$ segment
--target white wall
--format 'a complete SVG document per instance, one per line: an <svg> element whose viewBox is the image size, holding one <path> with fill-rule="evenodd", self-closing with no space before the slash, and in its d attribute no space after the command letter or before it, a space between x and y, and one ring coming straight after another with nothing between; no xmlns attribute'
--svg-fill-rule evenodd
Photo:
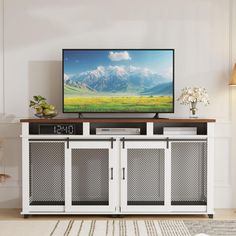
<svg viewBox="0 0 236 236"><path fill-rule="evenodd" d="M3 4L3 0L0 0L0 31L0 114L1 116L3 112L4 96L3 79L3 8L4 8Z"/></svg>
<svg viewBox="0 0 236 236"><path fill-rule="evenodd" d="M228 84L228 79L232 61L230 5L230 0L151 0L147 1L128 0L113 1L107 0L96 1L88 0L84 1L70 0L30 0L5 0L4 14L5 54L5 71L4 106L0 104L0 114L5 106L5 115L0 126L0 134L4 139L3 147L7 171L12 177L7 183L0 185L0 207L20 207L20 184L21 176L20 165L21 161L20 132L20 125L14 122L17 118L29 116L28 102L32 95L40 94L45 96L61 110L61 48L176 48L176 64L175 91L177 97L182 87L195 85L207 87L212 103L207 107L199 106L199 111L202 116L216 118L215 177L216 207L236 207L236 202L233 203L233 188L236 193L236 186L233 186L231 168L233 161L233 155L236 151L231 148L231 124L232 112L231 105L232 99ZM175 102L176 112L171 117L188 116L188 108ZM0 84L3 85L2 79L0 74ZM2 30L0 25L0 39Z"/></svg>
<svg viewBox="0 0 236 236"><path fill-rule="evenodd" d="M231 131L232 135L231 144L231 180L233 192L233 206L236 206L236 173L235 169L236 165L236 144L235 146L236 140L236 106L235 108L236 100L236 87L231 87L231 106L232 110L231 114L232 124ZM232 12L231 10L232 16L232 68L236 62L236 0L233 0L232 3Z"/></svg>

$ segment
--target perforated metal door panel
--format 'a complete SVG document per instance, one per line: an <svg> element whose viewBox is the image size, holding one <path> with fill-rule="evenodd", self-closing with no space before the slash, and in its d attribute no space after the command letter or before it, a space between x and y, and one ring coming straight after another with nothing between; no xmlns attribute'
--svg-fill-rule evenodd
<svg viewBox="0 0 236 236"><path fill-rule="evenodd" d="M185 141L183 142L172 142L171 147L171 170L172 168L171 177L171 205L207 205L207 142L199 142L195 141L189 142Z"/></svg>
<svg viewBox="0 0 236 236"><path fill-rule="evenodd" d="M127 194L128 196L127 201L127 205L164 205L164 149L131 149L127 149Z"/></svg>
<svg viewBox="0 0 236 236"><path fill-rule="evenodd" d="M109 149L72 149L72 205L109 205Z"/></svg>
<svg viewBox="0 0 236 236"><path fill-rule="evenodd" d="M64 205L65 198L64 189L64 168L65 146L64 142L33 142L29 144L29 164L30 180L29 184L30 190L30 205Z"/></svg>

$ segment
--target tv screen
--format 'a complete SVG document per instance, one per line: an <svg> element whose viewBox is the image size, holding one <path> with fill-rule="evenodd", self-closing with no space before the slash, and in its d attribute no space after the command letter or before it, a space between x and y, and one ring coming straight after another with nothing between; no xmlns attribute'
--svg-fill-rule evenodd
<svg viewBox="0 0 236 236"><path fill-rule="evenodd" d="M151 113L174 113L174 49L81 49L63 49L63 112L68 113L111 112L142 112Z"/></svg>

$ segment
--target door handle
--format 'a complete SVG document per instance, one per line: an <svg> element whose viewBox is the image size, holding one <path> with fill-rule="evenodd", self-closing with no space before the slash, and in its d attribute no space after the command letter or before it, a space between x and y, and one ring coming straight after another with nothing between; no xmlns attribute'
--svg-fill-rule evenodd
<svg viewBox="0 0 236 236"><path fill-rule="evenodd" d="M122 171L123 175L122 179L125 180L125 168L122 168Z"/></svg>
<svg viewBox="0 0 236 236"><path fill-rule="evenodd" d="M111 168L111 180L113 180L113 168Z"/></svg>

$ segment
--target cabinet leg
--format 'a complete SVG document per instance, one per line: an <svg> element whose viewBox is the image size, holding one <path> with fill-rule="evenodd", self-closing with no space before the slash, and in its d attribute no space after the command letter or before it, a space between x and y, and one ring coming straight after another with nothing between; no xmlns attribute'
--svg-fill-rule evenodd
<svg viewBox="0 0 236 236"><path fill-rule="evenodd" d="M23 215L24 219L30 218L29 217L29 215L25 214Z"/></svg>
<svg viewBox="0 0 236 236"><path fill-rule="evenodd" d="M113 214L115 215L110 215L110 217L115 218L123 218L123 215L117 214Z"/></svg>
<svg viewBox="0 0 236 236"><path fill-rule="evenodd" d="M208 214L209 219L213 219L213 214Z"/></svg>

